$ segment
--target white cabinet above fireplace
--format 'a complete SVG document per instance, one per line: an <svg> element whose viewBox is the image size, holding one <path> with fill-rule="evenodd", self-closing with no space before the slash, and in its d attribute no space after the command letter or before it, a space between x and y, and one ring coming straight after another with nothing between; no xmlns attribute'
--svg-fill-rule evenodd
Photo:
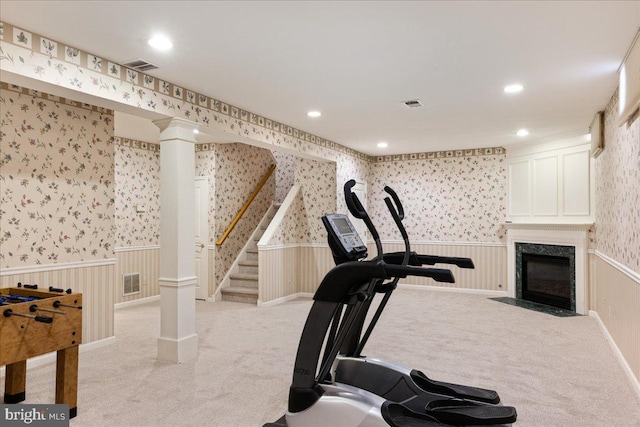
<svg viewBox="0 0 640 427"><path fill-rule="evenodd" d="M589 143L583 135L571 138L524 147L510 147L507 151L507 222L518 223L538 223L553 224L592 223L594 219L594 178Z"/></svg>

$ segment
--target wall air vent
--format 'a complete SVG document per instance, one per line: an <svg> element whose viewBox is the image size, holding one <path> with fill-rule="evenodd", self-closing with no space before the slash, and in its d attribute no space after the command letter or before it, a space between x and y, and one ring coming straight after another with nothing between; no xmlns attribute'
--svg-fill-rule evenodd
<svg viewBox="0 0 640 427"><path fill-rule="evenodd" d="M410 108L418 108L423 107L424 104L420 100L416 99L412 99L414 100L409 100L401 102L407 107Z"/></svg>
<svg viewBox="0 0 640 427"><path fill-rule="evenodd" d="M159 68L158 67L158 66L142 59L137 59L129 61L128 61L122 64L126 67L133 69L133 70L142 72L151 70Z"/></svg>
<svg viewBox="0 0 640 427"><path fill-rule="evenodd" d="M129 274L123 274L123 296L131 295L140 293L140 273L133 273Z"/></svg>

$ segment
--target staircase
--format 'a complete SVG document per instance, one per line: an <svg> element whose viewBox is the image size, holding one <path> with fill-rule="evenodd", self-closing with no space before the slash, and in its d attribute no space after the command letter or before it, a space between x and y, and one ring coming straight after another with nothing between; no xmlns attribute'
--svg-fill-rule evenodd
<svg viewBox="0 0 640 427"><path fill-rule="evenodd" d="M258 295L259 278L258 255L258 249L257 244L275 215L280 205L275 203L270 209L252 235L249 239L249 243L245 247L230 270L228 285L223 282L221 289L221 299L225 301L239 302L257 305Z"/></svg>

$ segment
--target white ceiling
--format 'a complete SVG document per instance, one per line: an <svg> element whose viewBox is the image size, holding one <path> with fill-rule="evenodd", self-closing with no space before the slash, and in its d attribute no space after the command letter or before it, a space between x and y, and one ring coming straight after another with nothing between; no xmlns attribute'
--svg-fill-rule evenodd
<svg viewBox="0 0 640 427"><path fill-rule="evenodd" d="M640 25L640 1L554 1L348 2L283 1L229 2L195 1L0 1L1 20L119 63L140 57L161 67L149 74L369 154L383 154L501 146L586 131L595 113L605 107L618 84L617 70ZM171 37L175 47L167 53L156 52L145 43L157 31ZM521 82L526 90L516 95L503 94L504 85ZM423 109L407 109L400 101L417 98L424 102ZM324 116L312 120L305 115L309 109L321 110ZM526 139L514 136L521 127L532 132ZM390 145L384 151L375 146L382 139Z"/></svg>

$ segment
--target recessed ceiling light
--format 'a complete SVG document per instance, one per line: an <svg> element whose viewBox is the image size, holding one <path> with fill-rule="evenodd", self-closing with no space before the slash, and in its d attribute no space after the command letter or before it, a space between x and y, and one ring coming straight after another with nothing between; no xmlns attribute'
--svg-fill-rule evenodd
<svg viewBox="0 0 640 427"><path fill-rule="evenodd" d="M388 147L388 143L386 142L379 142L377 145L378 148L384 148Z"/></svg>
<svg viewBox="0 0 640 427"><path fill-rule="evenodd" d="M317 111L309 111L307 114L308 117L316 118L321 116L321 112Z"/></svg>
<svg viewBox="0 0 640 427"><path fill-rule="evenodd" d="M199 130L197 129L193 129L193 133L195 134L199 134Z"/></svg>
<svg viewBox="0 0 640 427"><path fill-rule="evenodd" d="M148 40L148 44L156 49L163 51L171 49L173 47L173 43L166 37L162 35L155 35L155 36Z"/></svg>
<svg viewBox="0 0 640 427"><path fill-rule="evenodd" d="M504 87L504 92L507 93L517 93L522 91L523 90L523 86L520 84L512 84Z"/></svg>
<svg viewBox="0 0 640 427"><path fill-rule="evenodd" d="M520 137L523 137L528 135L531 133L526 129L521 129L517 131L516 135Z"/></svg>

